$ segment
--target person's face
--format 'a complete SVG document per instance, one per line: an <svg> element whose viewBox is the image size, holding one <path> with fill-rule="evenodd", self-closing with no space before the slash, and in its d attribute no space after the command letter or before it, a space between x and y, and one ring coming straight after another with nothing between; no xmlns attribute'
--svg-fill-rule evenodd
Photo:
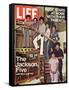
<svg viewBox="0 0 69 90"><path fill-rule="evenodd" d="M50 25L46 24L46 28L49 28L49 26Z"/></svg>
<svg viewBox="0 0 69 90"><path fill-rule="evenodd" d="M48 22L48 18L46 16L45 18L45 22Z"/></svg>
<svg viewBox="0 0 69 90"><path fill-rule="evenodd" d="M41 24L43 24L43 20L41 18L40 23Z"/></svg>
<svg viewBox="0 0 69 90"><path fill-rule="evenodd" d="M56 45L56 49L59 49L61 47L58 45Z"/></svg>
<svg viewBox="0 0 69 90"><path fill-rule="evenodd" d="M55 32L56 30L54 26L52 29L52 32Z"/></svg>
<svg viewBox="0 0 69 90"><path fill-rule="evenodd" d="M26 20L29 21L30 21L30 17L27 17Z"/></svg>
<svg viewBox="0 0 69 90"><path fill-rule="evenodd" d="M54 52L52 55L52 58L56 57L55 56Z"/></svg>
<svg viewBox="0 0 69 90"><path fill-rule="evenodd" d="M38 22L36 21L38 20L34 19L34 23Z"/></svg>

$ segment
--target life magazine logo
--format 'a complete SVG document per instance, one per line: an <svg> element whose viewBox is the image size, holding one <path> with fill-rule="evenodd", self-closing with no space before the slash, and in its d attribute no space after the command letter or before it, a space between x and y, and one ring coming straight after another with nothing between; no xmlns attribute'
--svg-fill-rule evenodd
<svg viewBox="0 0 69 90"><path fill-rule="evenodd" d="M41 10L39 8L32 6L16 6L15 10L16 16L16 20L25 20L25 16L28 15L32 16L31 17L31 19L35 18L36 16L37 18L41 16Z"/></svg>

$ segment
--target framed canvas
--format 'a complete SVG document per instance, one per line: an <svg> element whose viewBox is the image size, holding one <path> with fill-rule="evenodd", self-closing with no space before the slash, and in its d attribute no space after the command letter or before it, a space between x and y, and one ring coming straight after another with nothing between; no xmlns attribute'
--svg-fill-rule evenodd
<svg viewBox="0 0 69 90"><path fill-rule="evenodd" d="M9 85L15 86L28 85L35 85L50 84L54 84L67 83L67 45L64 43L67 43L67 7L63 6L53 6L41 5L23 4L10 4L9 7ZM64 51L65 49L65 53Z"/></svg>

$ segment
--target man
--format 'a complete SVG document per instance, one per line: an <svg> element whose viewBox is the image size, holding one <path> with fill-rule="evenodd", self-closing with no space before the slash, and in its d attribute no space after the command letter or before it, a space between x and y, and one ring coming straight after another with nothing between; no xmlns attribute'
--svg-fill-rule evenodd
<svg viewBox="0 0 69 90"><path fill-rule="evenodd" d="M52 39L56 42L58 42L59 38L58 32L56 30L56 25L54 25L53 24L51 33L50 38ZM56 44L50 41L50 48L53 48L54 50L55 45Z"/></svg>
<svg viewBox="0 0 69 90"><path fill-rule="evenodd" d="M38 30L38 25L39 27L38 20L37 18L33 18L32 30L33 29ZM34 39L37 35L37 33L33 31L32 32L32 38Z"/></svg>
<svg viewBox="0 0 69 90"><path fill-rule="evenodd" d="M27 29L25 29L23 30L24 36L24 42L23 40L24 44L23 42L23 47L27 47L26 48L30 47L30 41L29 37L31 34L31 30ZM24 23L25 25L30 26L32 25L31 18L31 16L30 15L26 15L26 19Z"/></svg>
<svg viewBox="0 0 69 90"><path fill-rule="evenodd" d="M41 40L40 51L40 55L43 55L43 47L44 37L45 36L41 35L45 33L45 26L44 21L44 17L40 17L39 20L39 29L38 30L40 34L35 37L33 41L33 43L35 47L35 49L39 49L39 45L37 43L38 40Z"/></svg>
<svg viewBox="0 0 69 90"><path fill-rule="evenodd" d="M49 24L49 25L51 28L54 24L53 20L52 22L51 19L46 16L45 17L45 26L48 22Z"/></svg>
<svg viewBox="0 0 69 90"><path fill-rule="evenodd" d="M63 61L62 60L64 56L63 53L62 49L60 47L60 43L58 41L55 45L55 55L58 59L59 63L58 70L59 68L59 79L62 83L63 78L62 80L62 69Z"/></svg>
<svg viewBox="0 0 69 90"><path fill-rule="evenodd" d="M48 53L49 49L49 41L46 37L44 40L44 56L47 61L49 58L49 51ZM45 35L48 37L50 37L50 27L49 23L45 23L47 24L44 26L46 26L46 30Z"/></svg>
<svg viewBox="0 0 69 90"><path fill-rule="evenodd" d="M51 82L58 82L59 72L58 67L59 63L58 58L55 57L55 53L53 51L51 54L51 58L49 60L50 68L50 72Z"/></svg>

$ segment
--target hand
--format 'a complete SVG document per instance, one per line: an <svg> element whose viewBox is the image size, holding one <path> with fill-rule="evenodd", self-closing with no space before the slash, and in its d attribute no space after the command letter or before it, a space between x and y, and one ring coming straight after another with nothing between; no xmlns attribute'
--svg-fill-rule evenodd
<svg viewBox="0 0 69 90"><path fill-rule="evenodd" d="M63 57L56 57L59 59L63 59Z"/></svg>

